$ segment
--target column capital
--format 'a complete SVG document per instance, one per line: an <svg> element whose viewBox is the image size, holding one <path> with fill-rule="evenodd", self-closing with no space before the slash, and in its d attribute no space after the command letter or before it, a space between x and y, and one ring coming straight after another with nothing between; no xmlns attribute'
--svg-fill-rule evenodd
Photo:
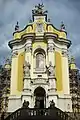
<svg viewBox="0 0 80 120"><path fill-rule="evenodd" d="M53 45L48 45L47 49L49 53L50 52L52 52L56 49L55 48Z"/></svg>
<svg viewBox="0 0 80 120"><path fill-rule="evenodd" d="M18 51L13 51L12 53L12 57L17 57L18 55Z"/></svg>
<svg viewBox="0 0 80 120"><path fill-rule="evenodd" d="M27 52L31 52L32 50L32 46L26 46L25 51Z"/></svg>
<svg viewBox="0 0 80 120"><path fill-rule="evenodd" d="M62 51L62 56L64 57L68 57L68 51Z"/></svg>

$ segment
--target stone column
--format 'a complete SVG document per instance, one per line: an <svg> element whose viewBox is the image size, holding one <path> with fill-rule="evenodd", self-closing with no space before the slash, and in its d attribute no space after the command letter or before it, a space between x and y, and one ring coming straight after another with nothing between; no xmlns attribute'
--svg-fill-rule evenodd
<svg viewBox="0 0 80 120"><path fill-rule="evenodd" d="M55 71L55 48L53 43L53 39L55 38L48 38L48 59L49 65L48 70L50 73L48 76L49 81L50 85L49 86L49 90L55 92L56 90L56 84Z"/></svg>
<svg viewBox="0 0 80 120"><path fill-rule="evenodd" d="M57 106L57 97L56 88L56 84L55 71L55 66L56 68L55 63L55 50L54 41L55 37L53 35L52 37L50 36L47 37L48 45L48 67L47 65L48 75L49 84L48 91L48 102L50 105L50 101L54 100L52 101L54 101L56 106Z"/></svg>
<svg viewBox="0 0 80 120"><path fill-rule="evenodd" d="M68 61L68 51L67 50L63 50L62 53L62 69L63 75L62 73L63 77L63 84L64 94L70 94L69 80L69 74Z"/></svg>
<svg viewBox="0 0 80 120"><path fill-rule="evenodd" d="M26 91L24 90L28 90L29 93L30 89L30 83L31 71L30 72L31 68L31 59L32 45L32 39L31 38L26 41L25 54L25 58L24 71L24 86L23 90Z"/></svg>
<svg viewBox="0 0 80 120"><path fill-rule="evenodd" d="M55 66L55 50L53 42L53 38L48 38L48 62L52 62L52 65Z"/></svg>
<svg viewBox="0 0 80 120"><path fill-rule="evenodd" d="M31 92L31 88L30 84L31 80L31 64L32 60L31 62L32 47L32 38L33 37L29 38L26 40L25 53L25 57L24 70L24 86L22 96L22 102L24 102L24 100L29 101L29 107L31 107L32 96Z"/></svg>

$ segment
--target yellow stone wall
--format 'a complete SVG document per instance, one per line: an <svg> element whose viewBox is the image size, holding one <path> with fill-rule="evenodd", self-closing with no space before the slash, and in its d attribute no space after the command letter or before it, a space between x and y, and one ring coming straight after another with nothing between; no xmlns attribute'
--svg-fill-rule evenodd
<svg viewBox="0 0 80 120"><path fill-rule="evenodd" d="M55 55L55 59L56 73L56 78L57 86L57 90L58 94L60 91L61 93L63 89L62 80L62 60L60 52L57 52L56 50Z"/></svg>
<svg viewBox="0 0 80 120"><path fill-rule="evenodd" d="M12 62L11 75L11 95L20 95L23 88L23 70L24 58L25 56L23 51L22 53L18 53L18 55L17 56L12 58Z"/></svg>
<svg viewBox="0 0 80 120"><path fill-rule="evenodd" d="M12 63L11 67L12 65L11 70L11 91L10 89L11 95L16 95L17 93L17 85L18 71L18 57L16 56L17 57L12 57Z"/></svg>
<svg viewBox="0 0 80 120"><path fill-rule="evenodd" d="M23 71L24 73L23 68L24 63L25 53L23 52L24 53L20 53L18 57L18 74L17 85L17 89L20 93L23 89L23 79L24 75Z"/></svg>

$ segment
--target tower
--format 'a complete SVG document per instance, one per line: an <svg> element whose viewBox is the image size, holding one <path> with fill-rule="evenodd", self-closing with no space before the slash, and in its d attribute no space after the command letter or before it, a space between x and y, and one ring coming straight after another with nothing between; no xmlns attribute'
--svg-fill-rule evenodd
<svg viewBox="0 0 80 120"><path fill-rule="evenodd" d="M34 108L34 107L43 108L48 108L50 104L50 101L54 101L56 107L60 108L63 111L72 111L72 105L70 93L69 80L68 60L68 53L67 53L69 46L70 48L71 41L67 39L66 34L67 34L65 30L61 28L61 30L56 29L47 19L47 11L43 11L44 5L42 4L38 4L32 12L32 19L33 19L23 30L19 31L19 29L13 33L13 40L9 41L9 45L12 50L12 59L11 78L11 84L9 101L8 108L8 112L13 112L17 109L21 107L24 100L29 101L29 107Z"/></svg>

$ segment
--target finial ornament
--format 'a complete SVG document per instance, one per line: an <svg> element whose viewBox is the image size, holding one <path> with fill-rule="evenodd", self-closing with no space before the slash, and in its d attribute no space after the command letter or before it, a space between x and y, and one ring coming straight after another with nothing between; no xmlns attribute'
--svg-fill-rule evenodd
<svg viewBox="0 0 80 120"><path fill-rule="evenodd" d="M48 22L50 22L50 18L49 17Z"/></svg>
<svg viewBox="0 0 80 120"><path fill-rule="evenodd" d="M62 31L65 31L65 26L62 20L60 28Z"/></svg>
<svg viewBox="0 0 80 120"><path fill-rule="evenodd" d="M71 63L75 63L75 59L73 55L71 58Z"/></svg>
<svg viewBox="0 0 80 120"><path fill-rule="evenodd" d="M32 20L30 18L29 23L32 23Z"/></svg>
<svg viewBox="0 0 80 120"><path fill-rule="evenodd" d="M17 23L15 27L15 31L18 31L19 29L18 20Z"/></svg>
<svg viewBox="0 0 80 120"><path fill-rule="evenodd" d="M40 4L36 5L34 10L32 10L32 13L35 15L42 15L48 12L43 10L44 6L42 2L42 4L38 3Z"/></svg>

